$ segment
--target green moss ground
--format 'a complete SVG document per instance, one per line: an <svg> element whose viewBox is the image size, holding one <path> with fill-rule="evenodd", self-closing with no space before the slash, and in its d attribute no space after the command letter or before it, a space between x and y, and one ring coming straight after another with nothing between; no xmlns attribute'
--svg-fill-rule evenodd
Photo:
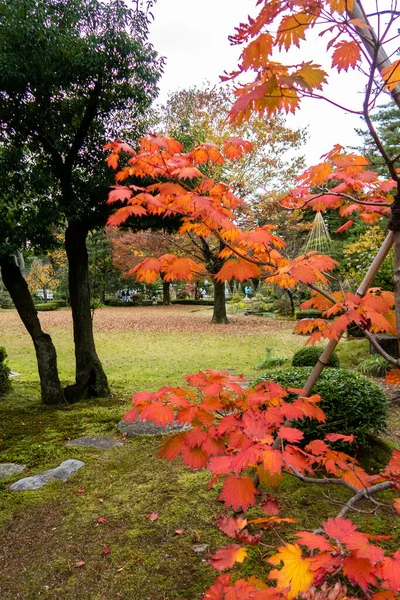
<svg viewBox="0 0 400 600"><path fill-rule="evenodd" d="M97 343L112 385L113 395L109 398L77 403L61 409L43 408L40 403L38 382L32 349L25 332L3 318L0 343L8 348L10 367L21 373L10 394L0 401L0 461L27 464L26 475L38 473L68 458L84 459L86 465L65 483L54 482L35 492L12 493L7 486L19 476L0 481L0 599L36 600L42 598L56 600L198 600L216 576L206 562L207 552L194 553L194 543L207 544L209 552L230 541L212 525L211 518L223 507L217 502L218 488L207 491L209 476L157 458L158 438L144 436L124 442L124 447L102 452L91 449L65 447L64 441L82 435L104 435L118 437L116 425L128 407L131 393L143 389L156 389L165 383L182 384L182 374L205 368L230 368L252 377L259 373L253 368L263 360L266 344L280 354L291 355L305 340L291 334L292 323L277 323L276 328L265 329L261 319L239 318L232 328L209 327L209 313L195 321L195 332L181 320L190 313L176 311L165 331L152 331L126 320L124 308L118 317L115 312L107 312L109 323L98 319ZM299 522L281 527L279 534L290 541L295 530L318 528L322 520L339 512L340 506L333 505L326 488L301 484L287 477L276 492L284 516L294 517ZM238 576L254 574L266 577L265 559L281 541L274 532L266 532L264 544L251 550L249 559L235 571ZM392 533L393 539L388 543L392 549L399 546L399 530L391 512L380 509L377 515L356 514L354 518L364 529L377 534ZM66 323L50 327L56 342L62 379L70 382L73 372L72 339ZM365 355L365 343L344 341L338 351L344 366L348 367L351 357ZM348 497L346 490L334 488L330 492L335 502L345 502ZM145 515L152 512L160 513L158 519L151 523ZM103 525L96 522L100 515L108 520ZM106 545L111 552L104 556L100 550ZM53 316L59 312L45 314L49 324ZM77 561L86 561L81 568L73 567ZM387 493L380 497L389 502L392 495Z"/></svg>

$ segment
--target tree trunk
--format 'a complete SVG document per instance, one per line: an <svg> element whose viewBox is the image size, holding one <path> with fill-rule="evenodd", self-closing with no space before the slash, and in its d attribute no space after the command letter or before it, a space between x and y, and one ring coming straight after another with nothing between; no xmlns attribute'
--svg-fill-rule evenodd
<svg viewBox="0 0 400 600"><path fill-rule="evenodd" d="M170 289L170 282L168 281L163 281L163 305L168 306L171 304Z"/></svg>
<svg viewBox="0 0 400 600"><path fill-rule="evenodd" d="M295 314L295 306L292 292L289 288L285 288L285 290L289 298L291 309L291 315L294 316Z"/></svg>
<svg viewBox="0 0 400 600"><path fill-rule="evenodd" d="M48 300L47 291L46 285L43 285L43 299L44 303L47 303Z"/></svg>
<svg viewBox="0 0 400 600"><path fill-rule="evenodd" d="M10 258L3 258L1 261L1 272L3 281L14 303L20 317L32 339L35 349L37 359L41 390L41 396L43 404L48 405L56 405L65 404L66 400L61 385L58 374L56 350L49 334L43 332L28 286L19 268L14 259Z"/></svg>
<svg viewBox="0 0 400 600"><path fill-rule="evenodd" d="M76 368L76 384L68 387L65 391L68 400L75 401L87 397L97 397L109 394L108 382L95 348L91 312L88 257L86 245L87 229L82 223L74 222L68 225L65 236L65 244L69 267L68 280L73 322Z"/></svg>
<svg viewBox="0 0 400 600"><path fill-rule="evenodd" d="M221 324L227 324L229 323L226 312L225 286L224 282L221 282L213 278L214 292L214 307L213 312L212 323Z"/></svg>
<svg viewBox="0 0 400 600"><path fill-rule="evenodd" d="M100 290L100 293L99 300L101 304L105 304L106 294L105 286L102 286Z"/></svg>

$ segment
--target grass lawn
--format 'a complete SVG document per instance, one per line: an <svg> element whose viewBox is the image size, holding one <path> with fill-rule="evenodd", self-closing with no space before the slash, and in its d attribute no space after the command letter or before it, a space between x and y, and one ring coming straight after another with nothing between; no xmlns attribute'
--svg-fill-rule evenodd
<svg viewBox="0 0 400 600"><path fill-rule="evenodd" d="M0 345L6 346L11 369L21 374L9 395L0 401L0 462L16 462L28 465L24 475L31 475L53 467L68 458L82 459L87 464L65 483L54 482L34 492L12 493L7 485L19 478L14 476L0 482L0 598L31 600L42 598L58 600L197 600L216 577L206 561L207 553L229 541L212 526L211 519L220 506L216 502L219 488L207 491L208 476L156 458L159 439L147 436L124 441L124 447L101 452L93 449L65 447L64 442L74 437L93 434L119 437L116 425L128 408L130 394L143 389L155 390L164 384L183 384L183 374L206 368L231 369L250 378L260 375L255 367L263 361L267 345L273 354L289 357L304 344L304 339L292 334L293 322L234 316L229 326L210 325L211 312L193 307L104 308L96 312L94 321L97 347L114 391L110 398L80 403L60 409L41 408L37 373L32 344L14 311L0 311ZM297 524L284 526L280 532L287 540L295 530L314 528L338 510L317 486L303 486L287 477L277 492L283 515L298 518ZM61 378L66 384L73 380L73 352L70 311L40 313L45 330L51 333L57 348ZM399 531L391 513L381 510L375 515L356 514L355 519L371 533L384 534L390 531L394 538L389 544L398 545ZM257 548L236 572L242 576L254 573L265 577L265 556L272 554L278 540L273 533L267 533L263 555ZM340 349L343 366L353 366L367 354L364 341L344 342ZM346 491L335 489L331 493L335 501L344 501L349 497ZM153 511L160 517L152 523L145 516ZM195 552L197 544L207 544L207 552ZM97 523L98 516L105 517L106 523ZM73 566L83 560L85 566ZM106 545L110 553L101 552Z"/></svg>

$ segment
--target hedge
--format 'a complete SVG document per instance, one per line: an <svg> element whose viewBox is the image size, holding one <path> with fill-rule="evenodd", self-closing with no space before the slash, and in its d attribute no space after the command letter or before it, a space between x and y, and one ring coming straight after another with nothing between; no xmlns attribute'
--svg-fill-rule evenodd
<svg viewBox="0 0 400 600"><path fill-rule="evenodd" d="M311 393L319 394L322 399L319 405L326 415L328 421L322 424L314 420L305 419L295 425L304 432L306 441L324 438L327 433L356 434L358 446L367 446L369 434L377 435L386 428L388 403L382 389L365 377L351 370L330 368L323 370ZM284 387L302 388L311 372L312 367L299 367L288 369L267 371L257 382L271 379ZM290 393L286 400L293 401L296 396Z"/></svg>

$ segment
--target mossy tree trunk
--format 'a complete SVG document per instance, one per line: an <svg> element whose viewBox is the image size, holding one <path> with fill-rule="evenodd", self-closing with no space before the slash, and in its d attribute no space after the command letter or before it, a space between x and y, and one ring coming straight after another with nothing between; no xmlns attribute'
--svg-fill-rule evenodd
<svg viewBox="0 0 400 600"><path fill-rule="evenodd" d="M12 299L20 317L33 341L37 359L41 390L41 396L43 404L48 405L58 405L65 404L66 400L60 381L58 372L56 351L50 335L43 331L27 284L15 259L11 258L1 258L1 272L3 281Z"/></svg>

